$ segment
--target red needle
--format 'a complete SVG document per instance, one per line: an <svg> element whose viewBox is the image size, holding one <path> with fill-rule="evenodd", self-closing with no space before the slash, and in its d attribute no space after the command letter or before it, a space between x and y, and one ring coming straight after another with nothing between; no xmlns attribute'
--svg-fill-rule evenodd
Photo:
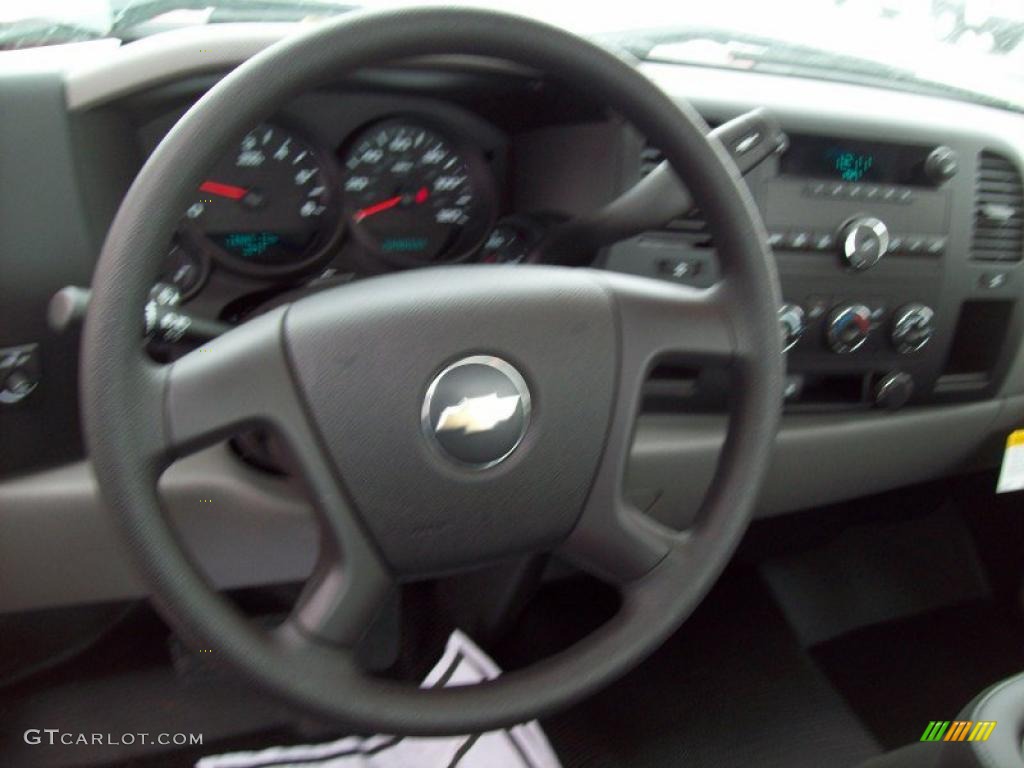
<svg viewBox="0 0 1024 768"><path fill-rule="evenodd" d="M403 195L398 195L358 210L354 216L354 220L358 222L368 217L397 206L403 199Z"/></svg>
<svg viewBox="0 0 1024 768"><path fill-rule="evenodd" d="M249 191L242 187L225 184L213 181L204 181L200 187L200 191L219 196L235 200L241 200Z"/></svg>
<svg viewBox="0 0 1024 768"><path fill-rule="evenodd" d="M366 218L399 205L406 197L402 195L397 195L367 207L358 210L354 215L354 221L359 222ZM413 198L416 204L423 204L429 198L429 191L427 187L421 187L415 194Z"/></svg>

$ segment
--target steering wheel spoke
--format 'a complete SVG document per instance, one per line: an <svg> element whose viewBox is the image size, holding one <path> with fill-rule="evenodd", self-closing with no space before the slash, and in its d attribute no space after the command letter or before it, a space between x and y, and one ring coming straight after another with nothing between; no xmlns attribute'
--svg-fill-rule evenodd
<svg viewBox="0 0 1024 768"><path fill-rule="evenodd" d="M574 529L559 552L587 570L615 584L623 585L647 575L675 546L680 545L687 534L675 532L646 517L626 500L624 481L637 418L640 412L643 386L656 360L669 355L696 365L731 365L740 353L730 318L731 295L727 282L705 290L607 272L599 277L613 296L619 320L620 378L616 405L600 468L586 505Z"/></svg>
<svg viewBox="0 0 1024 768"><path fill-rule="evenodd" d="M246 427L263 426L271 428L284 439L301 474L306 491L319 515L321 548L317 564L290 621L303 635L341 646L355 645L392 586L390 576L350 507L334 471L307 416L289 368L282 335L285 307L258 317L199 348L167 367L164 410L169 454L181 454L226 437Z"/></svg>
<svg viewBox="0 0 1024 768"><path fill-rule="evenodd" d="M343 553L325 543L330 541L326 538L319 561L289 619L289 626L304 637L314 641L352 650L365 635L394 588L394 582L373 553L349 548Z"/></svg>
<svg viewBox="0 0 1024 768"><path fill-rule="evenodd" d="M637 395L655 359L673 354L696 365L726 364L732 361L738 349L729 314L734 310L727 282L704 289L613 272L601 272L599 278L613 296L620 324L621 367L631 379Z"/></svg>
<svg viewBox="0 0 1024 768"><path fill-rule="evenodd" d="M294 427L305 422L284 355L281 334L284 312L283 308L258 317L194 350L166 368L164 412L167 440L166 450L171 455L184 455L202 446L225 438L247 427L266 425L282 431L290 442L304 445Z"/></svg>

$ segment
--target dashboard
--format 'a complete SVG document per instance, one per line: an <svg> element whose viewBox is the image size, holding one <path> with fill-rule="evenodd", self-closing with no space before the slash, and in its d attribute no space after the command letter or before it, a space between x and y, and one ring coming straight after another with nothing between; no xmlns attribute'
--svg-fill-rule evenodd
<svg viewBox="0 0 1024 768"><path fill-rule="evenodd" d="M712 127L760 106L768 108L788 135L788 147L745 174L747 186L761 213L783 285L779 321L788 351L785 413L758 515L784 514L998 462L1008 431L1024 422L1024 116L982 106L848 84L666 64L638 64L667 94L691 102ZM446 264L558 260L543 244L558 225L600 209L655 171L661 152L606 110L595 95L567 90L540 73L480 59L406 62L306 93L237 138L197 189L168 248L159 291L195 319L228 326L317 288L404 269L434 269ZM224 25L157 36L62 68L36 66L0 71L0 111L21 117L0 124L0 558L0 580L17 586L0 598L0 610L121 597L138 591L102 512L81 443L77 396L77 333L50 330L45 313L51 296L66 285L87 286L107 227L139 167L180 116L231 67L290 30L271 25ZM213 449L167 472L168 503L184 532L224 586L300 578L313 562L301 501L261 437L246 445ZM627 483L638 505L666 523L686 525L711 481L724 435L730 382L723 372L664 359L651 371ZM584 256L590 266L700 287L715 285L720 275L713 239L698 209ZM30 560L39 539L67 555L74 590ZM189 500L213 489L226 503L196 512ZM272 540L295 556L268 561L257 553ZM171 360L181 345L150 341L153 356ZM251 562L265 562L265 571L254 577Z"/></svg>

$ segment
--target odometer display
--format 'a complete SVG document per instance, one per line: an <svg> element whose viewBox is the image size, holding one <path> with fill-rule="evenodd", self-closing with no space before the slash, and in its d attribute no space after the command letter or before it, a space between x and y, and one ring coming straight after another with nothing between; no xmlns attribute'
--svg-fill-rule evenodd
<svg viewBox="0 0 1024 768"><path fill-rule="evenodd" d="M405 263L426 263L460 258L478 246L491 223L488 187L481 166L484 160L469 148L460 147L436 130L416 122L396 119L379 123L365 130L350 143L344 157L343 204L346 218L355 237L374 253Z"/></svg>
<svg viewBox="0 0 1024 768"><path fill-rule="evenodd" d="M330 172L327 155L293 132L274 125L264 124L247 134L236 149L214 167L200 187L195 201L186 211L183 232L212 246L213 254L237 268L255 271L284 271L302 267L316 261L337 238L340 223L331 182L338 177Z"/></svg>

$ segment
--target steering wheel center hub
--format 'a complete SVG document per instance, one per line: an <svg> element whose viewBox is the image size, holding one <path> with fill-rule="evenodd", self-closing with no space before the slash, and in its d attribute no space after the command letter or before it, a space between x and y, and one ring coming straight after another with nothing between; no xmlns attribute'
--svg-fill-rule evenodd
<svg viewBox="0 0 1024 768"><path fill-rule="evenodd" d="M556 542L566 535L577 518L595 474L613 407L618 355L613 303L605 289L584 272L551 267L440 267L428 279L415 271L379 278L309 296L289 307L284 328L291 364L314 423L351 498L391 566L401 573L434 572L475 565Z"/></svg>
<svg viewBox="0 0 1024 768"><path fill-rule="evenodd" d="M460 465L480 470L495 466L509 457L522 441L529 427L532 407L531 395L525 379L515 367L500 358L483 355L475 355L459 360L446 368L431 382L424 399L422 414L422 427L425 435L445 456Z"/></svg>

